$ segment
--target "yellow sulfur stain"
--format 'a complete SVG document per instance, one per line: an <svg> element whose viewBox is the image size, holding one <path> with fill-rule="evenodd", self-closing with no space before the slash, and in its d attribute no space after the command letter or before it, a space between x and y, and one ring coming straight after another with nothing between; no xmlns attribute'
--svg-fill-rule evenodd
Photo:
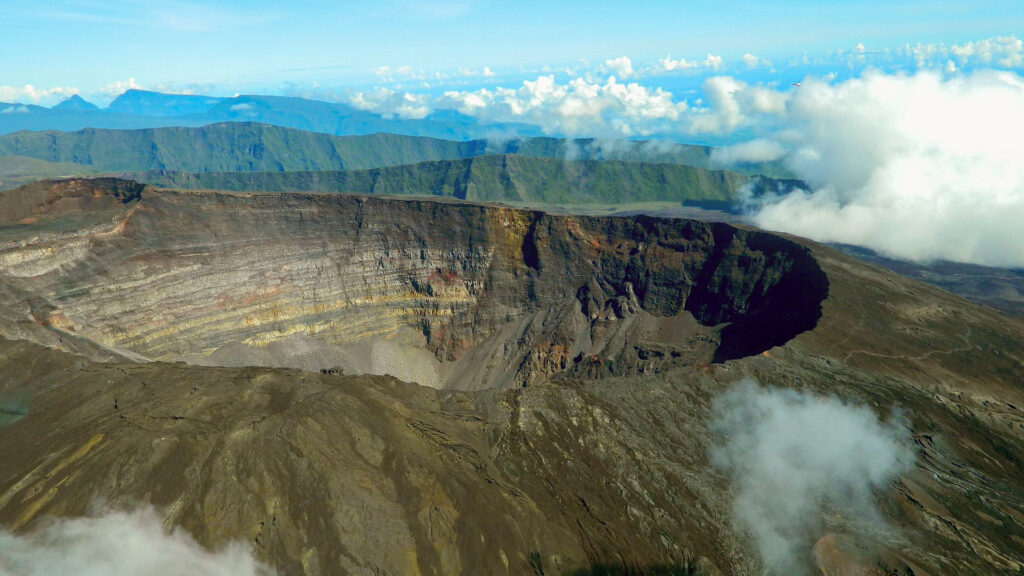
<svg viewBox="0 0 1024 576"><path fill-rule="evenodd" d="M72 475L63 479L46 491L44 495L32 502L16 520L13 525L15 529L29 522L45 505L49 503L58 492L60 487L76 475ZM68 466L86 455L105 438L103 433L97 433L73 453L63 459L45 476L44 481L55 477Z"/></svg>
<svg viewBox="0 0 1024 576"><path fill-rule="evenodd" d="M420 575L421 573L418 561L418 557L415 551L411 549L406 551L404 561L405 567L403 571L405 574L414 575Z"/></svg>
<svg viewBox="0 0 1024 576"><path fill-rule="evenodd" d="M67 466L86 455L89 452L104 439L104 433L97 433L84 444L80 447L72 454L61 461L50 474L49 476L57 474Z"/></svg>

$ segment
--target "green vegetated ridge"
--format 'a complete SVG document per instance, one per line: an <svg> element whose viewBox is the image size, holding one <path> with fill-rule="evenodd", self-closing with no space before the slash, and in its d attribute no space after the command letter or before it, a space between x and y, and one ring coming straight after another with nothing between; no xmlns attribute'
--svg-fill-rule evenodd
<svg viewBox="0 0 1024 576"><path fill-rule="evenodd" d="M73 132L22 132L0 136L0 156L22 156L53 163L70 163L86 166L88 170L106 172L172 171L189 172L266 172L359 170L442 160L453 160L493 154L506 154L572 160L612 160L687 165L712 169L711 148L677 143L545 138L455 141L393 134L376 134L361 136L339 136L255 123L225 122L197 128L183 127L128 130L85 129ZM747 165L739 172L779 177L784 176L776 165Z"/></svg>
<svg viewBox="0 0 1024 576"><path fill-rule="evenodd" d="M615 203L666 200L679 201L730 202L738 190L753 179L749 176L676 164L584 160L570 161L505 154L446 161L436 161L368 170L299 172L211 172L205 173L155 172L125 174L130 178L160 187L246 191L305 191L339 193L401 195L433 195L472 200L559 203Z"/></svg>
<svg viewBox="0 0 1024 576"><path fill-rule="evenodd" d="M0 190L14 188L40 179L87 175L97 172L92 167L66 162L52 162L24 156L0 156Z"/></svg>
<svg viewBox="0 0 1024 576"><path fill-rule="evenodd" d="M51 162L70 162L89 166L100 171L129 171L170 170L191 172L240 171L345 170L411 163L427 160L466 157L479 154L479 142L459 142L384 134L353 137L340 137L324 134L250 123L222 123L199 128L160 128L136 130L109 130L87 129L74 132L20 132L0 137L0 155L19 155Z"/></svg>

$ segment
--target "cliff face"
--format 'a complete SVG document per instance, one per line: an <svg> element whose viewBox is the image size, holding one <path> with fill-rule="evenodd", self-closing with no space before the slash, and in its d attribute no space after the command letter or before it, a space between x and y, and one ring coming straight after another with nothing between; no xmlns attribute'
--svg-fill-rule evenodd
<svg viewBox="0 0 1024 576"><path fill-rule="evenodd" d="M63 181L52 186L4 195L18 218L0 231L14 238L0 253L0 274L7 285L37 298L35 308L47 310L39 322L127 355L226 364L250 362L254 355L264 363L322 369L338 363L353 370L385 372L394 363L421 367L398 375L424 382L466 388L522 384L556 373L603 375L655 372L673 365L696 364L760 353L815 325L828 282L805 248L777 237L720 224L640 218L611 219L559 216L496 207L342 196L262 195L155 190L121 180ZM377 370L352 359L368 348ZM14 311L29 304L15 300L6 303Z"/></svg>

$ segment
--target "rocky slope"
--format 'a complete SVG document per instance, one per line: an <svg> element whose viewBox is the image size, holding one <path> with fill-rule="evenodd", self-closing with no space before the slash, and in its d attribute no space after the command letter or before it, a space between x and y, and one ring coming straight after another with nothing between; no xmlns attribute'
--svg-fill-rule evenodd
<svg viewBox="0 0 1024 576"><path fill-rule="evenodd" d="M915 463L873 495L886 522L861 526L840 510L822 514L819 528L802 536L809 568L821 574L1012 574L1024 567L1024 412L1024 322L846 257L830 248L750 230L687 221L564 217L477 205L318 195L247 195L161 191L109 179L46 184L4 197L1 329L9 339L0 339L0 402L8 415L0 439L0 523L22 535L42 528L55 516L87 515L100 501L115 509L155 504L166 525L182 526L208 548L243 539L258 557L287 574L763 574L754 546L733 520L730 481L712 463L708 452L722 439L709 428L713 398L745 376L774 387L828 394L905 418ZM290 329L314 338L354 338L394 331L401 354L418 345L445 367L439 385L486 390L435 390L380 376L350 376L276 368L209 366L126 360L204 352L232 339L287 339ZM78 355L39 346L26 338L58 347L79 346Z"/></svg>

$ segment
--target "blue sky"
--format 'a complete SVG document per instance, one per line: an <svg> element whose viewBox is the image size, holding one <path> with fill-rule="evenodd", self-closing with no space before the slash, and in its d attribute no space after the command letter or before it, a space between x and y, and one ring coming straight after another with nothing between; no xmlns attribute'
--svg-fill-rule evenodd
<svg viewBox="0 0 1024 576"><path fill-rule="evenodd" d="M374 69L411 67L420 72L471 78L458 71L482 71L486 66L499 77L519 80L548 67L581 66L627 55L636 64L667 57L701 60L714 53L733 63L749 53L781 65L805 54L816 58L863 44L869 49L898 48L907 44L954 44L1012 34L1024 28L1024 10L1018 0L929 2L831 1L671 1L623 2L579 1L386 0L378 2L325 1L269 2L98 0L5 0L0 8L0 86L33 88L43 91L64 87L98 99L129 85L166 90L191 90L223 94L372 86L378 79Z"/></svg>

